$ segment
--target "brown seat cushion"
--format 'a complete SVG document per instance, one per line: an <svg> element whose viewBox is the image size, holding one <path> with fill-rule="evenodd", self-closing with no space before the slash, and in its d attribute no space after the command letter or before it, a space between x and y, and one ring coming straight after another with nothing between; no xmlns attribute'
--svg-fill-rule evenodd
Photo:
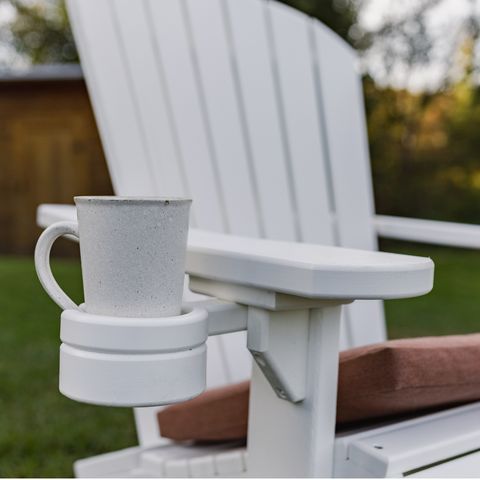
<svg viewBox="0 0 480 480"><path fill-rule="evenodd" d="M337 411L337 425L364 420L410 413L431 408L445 407L480 399L480 334L418 338L389 341L373 345L351 349L340 353ZM193 400L168 407L157 414L162 436L177 440L219 441L246 438L247 432L249 381L225 387L209 390Z"/></svg>

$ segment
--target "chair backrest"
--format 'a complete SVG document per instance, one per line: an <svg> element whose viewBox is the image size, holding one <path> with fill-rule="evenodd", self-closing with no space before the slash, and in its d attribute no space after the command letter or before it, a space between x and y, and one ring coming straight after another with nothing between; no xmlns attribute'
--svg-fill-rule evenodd
<svg viewBox="0 0 480 480"><path fill-rule="evenodd" d="M192 224L201 228L250 236L371 249L377 248L373 224L373 199L361 86L355 54L347 44L319 22L282 4L266 0L68 0L69 13L116 193L120 195L185 195L193 198ZM238 380L248 375L250 362L242 334L210 340L208 379L211 386ZM382 305L378 302L357 302L346 309L342 338L343 348L384 340L385 334Z"/></svg>

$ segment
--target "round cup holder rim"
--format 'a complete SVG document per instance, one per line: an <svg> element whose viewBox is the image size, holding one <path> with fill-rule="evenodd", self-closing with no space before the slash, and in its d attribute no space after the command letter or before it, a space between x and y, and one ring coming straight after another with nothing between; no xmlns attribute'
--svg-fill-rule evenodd
<svg viewBox="0 0 480 480"><path fill-rule="evenodd" d="M168 317L117 317L91 314L81 310L65 310L61 316L61 322L60 337L63 342L74 347L95 350L115 351L116 353L177 351L195 347L206 342L208 335L208 327L207 322L208 312L202 308L183 308L181 315Z"/></svg>
<svg viewBox="0 0 480 480"><path fill-rule="evenodd" d="M74 309L64 310L61 315L62 320L64 318L74 319L78 321L89 322L97 324L127 325L132 324L137 326L142 325L150 326L162 323L167 323L173 319L177 322L196 320L203 315L207 315L206 309L199 307L195 307L187 305L182 305L181 312L179 315L165 316L147 316L129 317L90 313L85 310L85 304L81 303L78 309Z"/></svg>

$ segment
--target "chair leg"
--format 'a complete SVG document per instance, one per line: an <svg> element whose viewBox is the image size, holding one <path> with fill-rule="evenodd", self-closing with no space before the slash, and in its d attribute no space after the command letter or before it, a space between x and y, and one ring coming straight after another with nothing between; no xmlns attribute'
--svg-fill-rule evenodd
<svg viewBox="0 0 480 480"><path fill-rule="evenodd" d="M340 321L342 308L339 304L310 310L306 391L306 399L300 402L293 403L278 398L258 366L254 366L251 389L248 436L248 475L258 477L331 477L333 473L333 457L334 447L338 366Z"/></svg>

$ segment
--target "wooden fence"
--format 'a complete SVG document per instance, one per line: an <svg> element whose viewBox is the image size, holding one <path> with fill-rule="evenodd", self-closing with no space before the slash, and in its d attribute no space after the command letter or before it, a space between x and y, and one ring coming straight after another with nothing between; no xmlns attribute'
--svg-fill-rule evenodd
<svg viewBox="0 0 480 480"><path fill-rule="evenodd" d="M41 203L72 203L73 195L112 194L112 188L96 126L85 86L78 66L78 72L59 67L54 74L46 75L45 69L19 77L0 77L0 253L31 254L40 231L35 222L36 206ZM76 253L77 249L66 241L60 243L54 252L65 255Z"/></svg>

